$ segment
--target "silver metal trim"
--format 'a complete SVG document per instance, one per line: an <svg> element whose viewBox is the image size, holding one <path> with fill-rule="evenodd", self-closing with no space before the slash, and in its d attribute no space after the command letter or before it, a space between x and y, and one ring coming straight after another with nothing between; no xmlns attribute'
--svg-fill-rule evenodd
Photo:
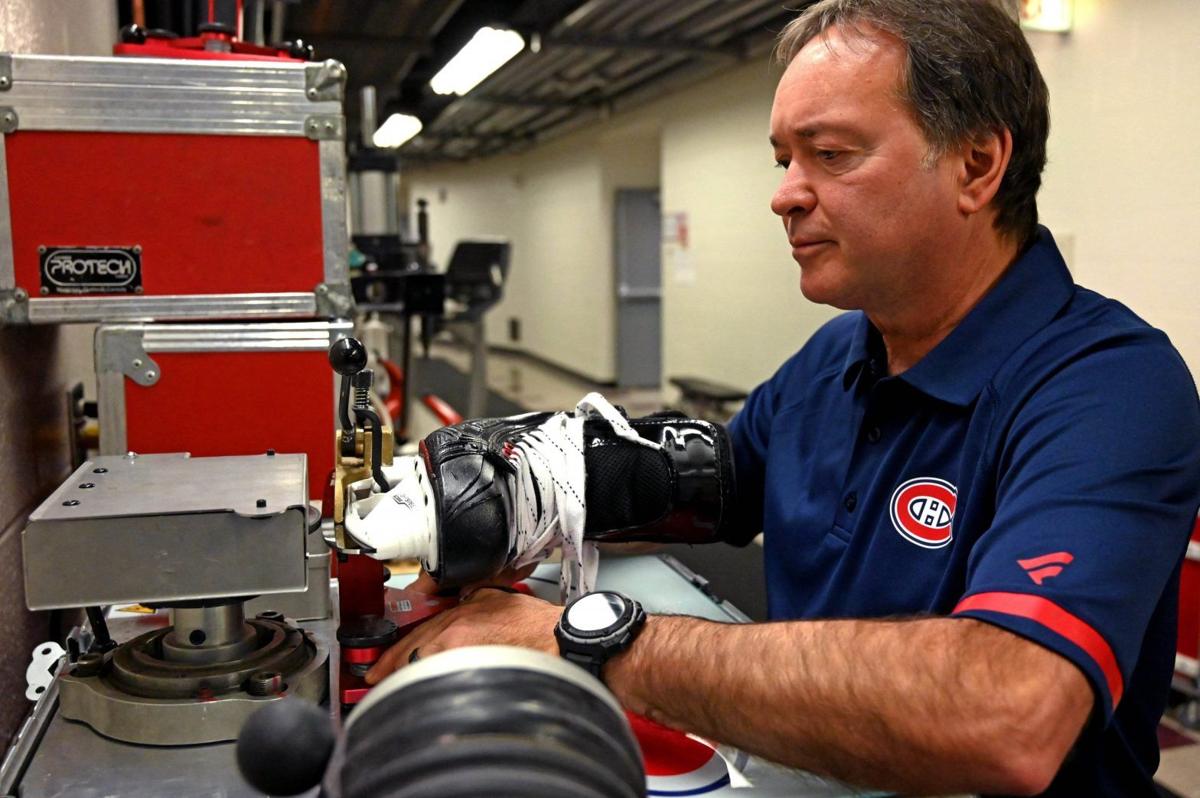
<svg viewBox="0 0 1200 798"><path fill-rule="evenodd" d="M308 318L317 314L317 302L313 293L288 292L286 293L140 296L127 297L34 298L29 301L28 320L32 323L50 323L105 320L119 321L185 320L215 318ZM0 279L4 275L0 267Z"/></svg>
<svg viewBox="0 0 1200 798"><path fill-rule="evenodd" d="M147 354L162 352L211 352L279 350L290 351L327 351L333 342L352 333L353 325L350 321L321 322L182 325L127 324L102 324L96 328L94 341L100 433L100 455L124 455L128 448L125 393L125 372L120 366L120 356L109 352L124 352L127 358L135 349ZM337 375L331 371L331 397L336 419L339 390Z"/></svg>
<svg viewBox="0 0 1200 798"><path fill-rule="evenodd" d="M323 62L307 64L305 68L306 96L310 101L319 101L334 100L340 102L344 100L345 88L347 77L345 67L339 61L328 59Z"/></svg>
<svg viewBox="0 0 1200 798"><path fill-rule="evenodd" d="M0 53L0 91L6 91L12 87L12 58L11 54L5 53Z"/></svg>
<svg viewBox="0 0 1200 798"><path fill-rule="evenodd" d="M23 130L54 130L306 136L306 120L314 114L338 120L336 127L344 132L341 101L337 98L312 100L308 96L307 64L288 62L228 62L147 58L71 57L18 54L12 56L12 86L4 97L19 112Z"/></svg>
<svg viewBox="0 0 1200 798"><path fill-rule="evenodd" d="M49 723L54 716L59 702L59 679L55 678L45 692L39 699L22 725L7 751L0 767L0 795L5 796L15 795L16 784L20 780L32 759ZM60 671L68 666L64 663L60 665Z"/></svg>
<svg viewBox="0 0 1200 798"><path fill-rule="evenodd" d="M350 286L345 283L338 285L329 285L322 283L315 289L318 311L320 315L336 318L347 318L353 315L355 304Z"/></svg>
<svg viewBox="0 0 1200 798"><path fill-rule="evenodd" d="M123 338L132 338L138 349L142 350L140 329L126 326L99 325L94 332L94 362L96 369L98 400L98 419L100 431L99 450L101 455L119 455L127 452L127 433L124 371L118 366L110 367L110 362L115 361L115 357L110 358L108 352L132 348L133 344L125 344Z"/></svg>
<svg viewBox="0 0 1200 798"><path fill-rule="evenodd" d="M215 352L285 350L292 351L327 351L334 333L351 327L350 322L313 322L309 323L275 323L192 325L147 325L141 328L143 336L142 342L146 352Z"/></svg>
<svg viewBox="0 0 1200 798"><path fill-rule="evenodd" d="M344 146L341 141L320 141L319 146L323 240L326 285L349 285L349 268L348 264L349 240L347 225L346 181L346 159Z"/></svg>
<svg viewBox="0 0 1200 798"><path fill-rule="evenodd" d="M308 117L305 121L304 131L307 138L318 141L333 140L342 141L345 137L344 119L341 115L315 114ZM4 117L0 116L0 125L2 125Z"/></svg>
<svg viewBox="0 0 1200 798"><path fill-rule="evenodd" d="M0 135L0 291L11 290L16 287L13 255L11 221L7 169L7 162L5 138Z"/></svg>
<svg viewBox="0 0 1200 798"><path fill-rule="evenodd" d="M95 362L101 371L119 373L147 388L157 383L161 375L161 367L144 350L140 333L111 337L112 344L97 352Z"/></svg>
<svg viewBox="0 0 1200 798"><path fill-rule="evenodd" d="M16 132L19 126L19 118L15 108L8 106L0 106L0 134L10 134Z"/></svg>

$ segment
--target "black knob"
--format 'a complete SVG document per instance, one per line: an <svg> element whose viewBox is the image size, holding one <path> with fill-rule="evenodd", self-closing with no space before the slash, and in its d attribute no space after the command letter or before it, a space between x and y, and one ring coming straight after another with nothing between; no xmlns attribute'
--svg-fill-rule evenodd
<svg viewBox="0 0 1200 798"><path fill-rule="evenodd" d="M240 731L236 747L236 757L240 772L249 784L260 791L272 796L287 796L300 794L320 783L333 750L335 737L328 713L315 705L297 698L275 700L251 716Z"/></svg>
<svg viewBox="0 0 1200 798"><path fill-rule="evenodd" d="M376 615L367 615L352 619L339 625L336 634L339 644L344 648L371 648L391 645L399 639L398 627L390 620Z"/></svg>
<svg viewBox="0 0 1200 798"><path fill-rule="evenodd" d="M332 367L339 374L349 376L357 373L366 367L368 359L368 354L364 345L355 338L348 337L337 340L329 349L329 360Z"/></svg>
<svg viewBox="0 0 1200 798"><path fill-rule="evenodd" d="M119 34L120 41L123 43L141 44L145 42L146 36L146 31L141 27L135 24L130 24L121 28Z"/></svg>
<svg viewBox="0 0 1200 798"><path fill-rule="evenodd" d="M284 41L271 44L277 49L286 51L290 57L305 60L314 60L315 56L315 51L313 46L304 42L301 38L294 41Z"/></svg>
<svg viewBox="0 0 1200 798"><path fill-rule="evenodd" d="M234 27L226 23L213 21L203 23L197 26L197 31L201 33L217 33L222 34L233 35L237 32Z"/></svg>

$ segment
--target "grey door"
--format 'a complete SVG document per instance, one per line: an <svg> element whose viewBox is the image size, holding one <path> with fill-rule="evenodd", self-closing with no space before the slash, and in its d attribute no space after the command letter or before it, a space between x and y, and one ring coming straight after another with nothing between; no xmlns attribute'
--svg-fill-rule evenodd
<svg viewBox="0 0 1200 798"><path fill-rule="evenodd" d="M617 382L620 387L659 387L661 380L661 215L658 189L622 189L617 191L615 206L615 255L617 314Z"/></svg>

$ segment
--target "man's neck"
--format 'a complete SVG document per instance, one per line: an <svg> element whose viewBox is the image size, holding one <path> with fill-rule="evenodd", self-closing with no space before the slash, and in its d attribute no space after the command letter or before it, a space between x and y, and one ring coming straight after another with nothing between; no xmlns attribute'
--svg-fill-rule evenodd
<svg viewBox="0 0 1200 798"><path fill-rule="evenodd" d="M932 298L925 302L908 302L895 312L866 310L868 317L881 334L887 355L889 375L895 376L910 368L947 337L998 281L1019 254L1017 244L1007 238L998 239L993 232L990 239L963 247L958 262L952 268L926 274L919 296Z"/></svg>

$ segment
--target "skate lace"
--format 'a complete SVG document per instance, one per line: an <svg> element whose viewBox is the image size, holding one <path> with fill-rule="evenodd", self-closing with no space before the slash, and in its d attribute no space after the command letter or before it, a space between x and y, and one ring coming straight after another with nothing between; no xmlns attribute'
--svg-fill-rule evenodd
<svg viewBox="0 0 1200 798"><path fill-rule="evenodd" d="M597 415L606 420L617 437L657 450L658 445L639 436L620 412L601 393L591 392L581 399L573 412L557 412L540 425L517 436L506 450L508 458L517 468L513 494L514 528L510 530L510 550L513 566L519 567L544 560L557 545L563 547L560 586L563 600L567 601L594 589L599 559L597 544L584 541L586 514L583 422L590 416Z"/></svg>

